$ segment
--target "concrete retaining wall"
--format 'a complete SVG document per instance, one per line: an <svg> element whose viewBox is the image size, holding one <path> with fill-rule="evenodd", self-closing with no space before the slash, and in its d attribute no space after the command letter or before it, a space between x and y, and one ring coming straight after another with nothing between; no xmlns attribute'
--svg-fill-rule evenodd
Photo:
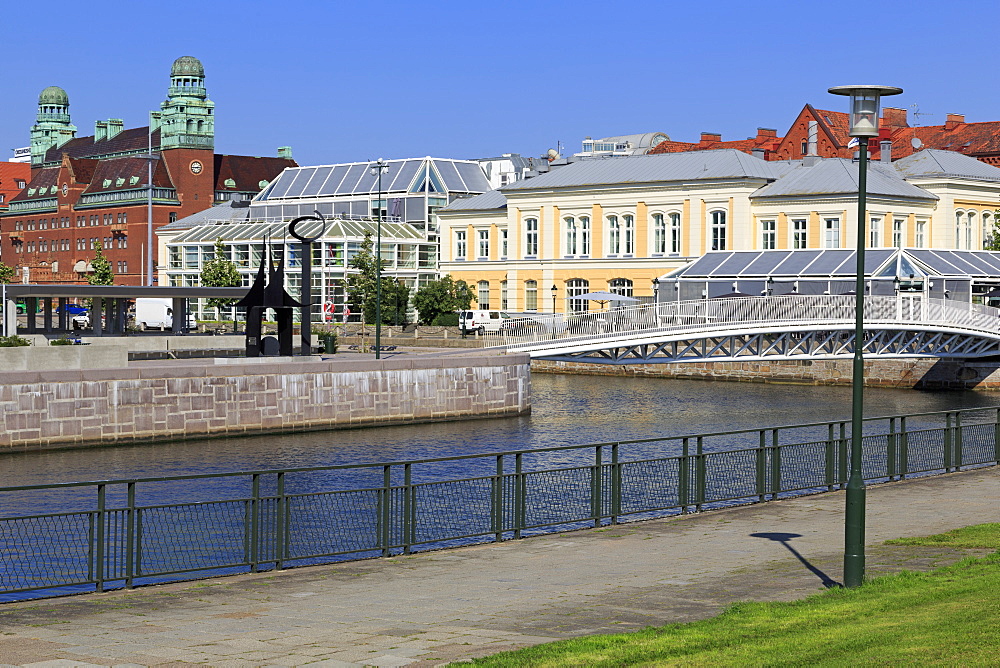
<svg viewBox="0 0 1000 668"><path fill-rule="evenodd" d="M537 372L664 377L670 378L819 385L851 385L853 359L837 360L753 361L727 362L701 362L658 364L611 365L576 362L532 361L532 370ZM1000 362L985 362L924 358L920 359L882 359L865 361L865 386L880 387L930 389L971 389L1000 390Z"/></svg>
<svg viewBox="0 0 1000 668"><path fill-rule="evenodd" d="M87 346L50 346L45 342L31 346L0 348L0 371L46 370L87 369L125 367L128 361L128 349L123 345Z"/></svg>
<svg viewBox="0 0 1000 668"><path fill-rule="evenodd" d="M474 354L401 358L362 362L321 361L315 358L228 360L224 363L188 363L115 369L0 373L0 451L198 438L207 436L283 432L517 415L530 412L530 361L526 355L489 356Z"/></svg>

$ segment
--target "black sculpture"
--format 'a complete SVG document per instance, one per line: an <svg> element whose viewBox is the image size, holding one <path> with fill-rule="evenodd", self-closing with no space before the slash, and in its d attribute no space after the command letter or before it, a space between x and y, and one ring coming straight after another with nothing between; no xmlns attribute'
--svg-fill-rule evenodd
<svg viewBox="0 0 1000 668"><path fill-rule="evenodd" d="M292 332L292 309L303 305L284 290L284 255L276 264L271 260L270 243L265 238L264 247L264 254L255 280L248 292L235 306L246 308L246 357L259 357L263 354L274 354L265 349L261 336L263 319L268 308L275 311L278 330L278 356L293 356Z"/></svg>

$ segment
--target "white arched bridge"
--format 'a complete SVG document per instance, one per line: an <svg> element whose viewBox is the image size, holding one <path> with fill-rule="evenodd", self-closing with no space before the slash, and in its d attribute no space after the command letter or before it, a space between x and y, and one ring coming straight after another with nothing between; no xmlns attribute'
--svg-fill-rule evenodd
<svg viewBox="0 0 1000 668"><path fill-rule="evenodd" d="M531 315L506 319L499 331L483 334L485 346L529 353L533 358L612 364L635 364L773 359L837 359L854 357L855 295L785 295L725 298L639 305L594 312ZM864 297L864 353L866 357L911 357L974 358L1000 355L1000 309L979 305L906 295Z"/></svg>

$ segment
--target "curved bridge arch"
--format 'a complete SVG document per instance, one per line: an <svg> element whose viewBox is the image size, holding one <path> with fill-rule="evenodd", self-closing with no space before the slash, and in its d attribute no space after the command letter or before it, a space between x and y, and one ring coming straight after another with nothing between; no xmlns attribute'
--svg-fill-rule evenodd
<svg viewBox="0 0 1000 668"><path fill-rule="evenodd" d="M529 354L535 358L610 364L658 363L774 359L837 359L854 357L854 296L785 295L649 304L593 313L542 315L511 319L498 333L486 335L486 345ZM911 296L869 296L864 299L865 357L937 357L970 358L1000 355L1000 309Z"/></svg>

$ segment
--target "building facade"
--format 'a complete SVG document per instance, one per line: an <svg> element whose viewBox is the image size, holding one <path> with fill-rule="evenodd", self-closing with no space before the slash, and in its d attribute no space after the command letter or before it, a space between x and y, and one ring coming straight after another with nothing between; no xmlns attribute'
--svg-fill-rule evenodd
<svg viewBox="0 0 1000 668"><path fill-rule="evenodd" d="M654 280L713 250L734 250L818 248L852 248L856 237L857 167L847 159L815 157L800 161L768 161L735 149L581 161L438 210L442 244L441 272L466 281L476 291L480 308L550 312L586 310L590 305L577 297L587 292L608 291L637 298L652 299ZM868 186L868 212L864 222L871 247L896 247L981 249L1000 195L1000 169L954 152L926 150L893 163L871 162Z"/></svg>
<svg viewBox="0 0 1000 668"><path fill-rule="evenodd" d="M151 230L223 202L250 198L272 182L284 168L296 165L285 148L283 157L267 158L215 154L214 103L206 96L204 66L196 59L185 55L173 63L167 97L146 127L126 129L120 118L96 122L94 135L80 138L70 118L68 94L57 86L44 89L39 98L37 120L31 131L31 176L23 189L10 199L8 209L0 213L0 255L6 264L16 267L25 283L85 283L98 245L110 262L118 284L137 285L144 283L145 256Z"/></svg>
<svg viewBox="0 0 1000 668"><path fill-rule="evenodd" d="M22 162L0 162L0 212L6 211L9 206L9 201L27 187L31 173L30 166Z"/></svg>

